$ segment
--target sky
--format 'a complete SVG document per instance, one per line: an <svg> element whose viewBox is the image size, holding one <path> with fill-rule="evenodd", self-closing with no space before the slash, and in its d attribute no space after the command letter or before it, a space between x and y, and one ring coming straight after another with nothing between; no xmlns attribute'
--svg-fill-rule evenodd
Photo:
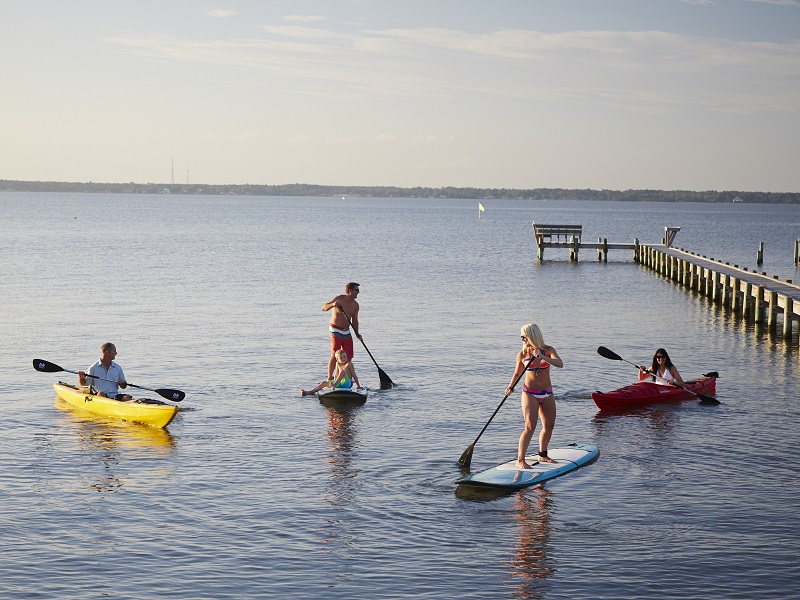
<svg viewBox="0 0 800 600"><path fill-rule="evenodd" d="M800 0L69 0L1 0L0 46L0 180L237 184L292 184L502 188L635 189L800 192Z"/></svg>

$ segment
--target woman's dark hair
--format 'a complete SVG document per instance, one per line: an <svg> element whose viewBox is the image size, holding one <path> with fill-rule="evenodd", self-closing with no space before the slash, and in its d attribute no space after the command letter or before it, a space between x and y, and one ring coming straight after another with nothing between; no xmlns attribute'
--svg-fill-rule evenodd
<svg viewBox="0 0 800 600"><path fill-rule="evenodd" d="M660 356L664 356L666 360L665 361L665 368L668 370L674 366L666 350L662 348L658 348L655 353L653 357L652 364L652 373L655 374L658 372L660 366L657 357Z"/></svg>

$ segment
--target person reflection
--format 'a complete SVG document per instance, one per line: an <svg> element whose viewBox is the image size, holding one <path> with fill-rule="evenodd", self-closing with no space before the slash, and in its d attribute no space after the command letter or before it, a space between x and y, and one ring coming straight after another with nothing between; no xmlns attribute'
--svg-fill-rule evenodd
<svg viewBox="0 0 800 600"><path fill-rule="evenodd" d="M351 408L338 408L330 407L326 409L328 413L328 428L326 436L330 444L330 452L328 458L331 473L330 492L327 500L330 504L342 506L352 503L358 488L356 477L358 471L352 467L352 460L356 452L355 409Z"/></svg>
<svg viewBox="0 0 800 600"><path fill-rule="evenodd" d="M544 486L516 495L513 506L514 515L518 525L519 539L513 556L507 565L511 568L512 586L515 598L527 600L537 600L545 598L549 589L548 578L557 571L552 565L550 554L549 539L551 527L550 523L552 507L551 493Z"/></svg>
<svg viewBox="0 0 800 600"><path fill-rule="evenodd" d="M118 473L120 460L117 439L107 430L82 423L79 426L80 445L92 458L97 460L101 467L99 474L95 472L86 482L89 488L100 493L117 492L122 488L122 482Z"/></svg>

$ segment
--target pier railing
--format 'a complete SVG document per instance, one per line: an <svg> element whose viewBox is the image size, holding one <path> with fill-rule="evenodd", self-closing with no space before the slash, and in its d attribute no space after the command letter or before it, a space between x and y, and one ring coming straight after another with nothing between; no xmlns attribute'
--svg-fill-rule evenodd
<svg viewBox="0 0 800 600"><path fill-rule="evenodd" d="M761 273L686 251L661 245L642 245L637 262L682 285L707 297L713 302L727 307L756 323L766 322L769 328L777 328L779 315L782 321L782 332L785 337L792 337L793 322L800 319L800 287L790 280L780 281L777 276L769 277L765 272Z"/></svg>
<svg viewBox="0 0 800 600"><path fill-rule="evenodd" d="M539 261L543 261L545 248L565 248L570 250L570 261L578 261L580 249L595 249L598 253L598 261L607 262L608 251L617 249L630 250L634 251L634 260L638 262L639 250L639 242L636 238L633 243L609 243L607 238L598 238L597 243L581 241L582 233L582 225L562 225L540 224L534 222L532 226L537 247L537 256Z"/></svg>
<svg viewBox="0 0 800 600"><path fill-rule="evenodd" d="M665 227L665 234L660 245L642 245L637 238L632 243L609 243L607 238L598 238L597 243L581 241L582 225L546 225L533 222L533 226L537 249L538 260L542 262L545 248L566 248L570 250L570 260L577 261L580 249L597 249L599 261L606 262L609 250L617 249L632 250L634 262L639 263L688 288L699 292L715 303L730 307L734 313L738 313L756 323L766 323L770 329L776 328L780 317L783 335L790 339L793 333L793 323L800 320L800 287L789 280L779 281L777 276L770 277L764 272L753 271L680 249L670 247L681 227ZM800 264L800 240L796 240L794 256L795 264ZM763 257L763 243L759 248L759 262Z"/></svg>

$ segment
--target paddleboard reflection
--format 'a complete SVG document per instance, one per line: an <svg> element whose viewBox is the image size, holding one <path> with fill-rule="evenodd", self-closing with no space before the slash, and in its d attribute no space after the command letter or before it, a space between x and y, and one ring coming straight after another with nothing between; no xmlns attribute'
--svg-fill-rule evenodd
<svg viewBox="0 0 800 600"><path fill-rule="evenodd" d="M545 598L549 591L548 578L557 571L552 562L550 555L551 550L549 542L551 527L551 515L553 507L552 494L546 487L541 486L526 493L518 494L515 498L512 508L517 525L518 539L513 556L506 564L510 569L510 582L516 598L533 599Z"/></svg>
<svg viewBox="0 0 800 600"><path fill-rule="evenodd" d="M354 502L360 489L360 484L357 478L360 469L354 468L352 463L358 447L357 442L356 419L357 408L339 408L330 407L326 409L328 420L328 428L326 435L330 446L330 450L327 460L331 475L328 495L326 499L331 505L346 506Z"/></svg>

